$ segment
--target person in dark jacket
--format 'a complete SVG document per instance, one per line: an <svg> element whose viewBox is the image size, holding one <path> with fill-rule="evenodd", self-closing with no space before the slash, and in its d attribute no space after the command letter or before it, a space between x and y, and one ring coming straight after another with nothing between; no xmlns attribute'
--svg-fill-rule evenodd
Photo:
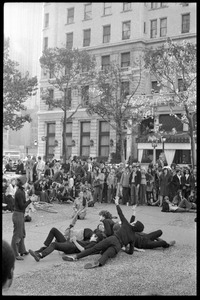
<svg viewBox="0 0 200 300"><path fill-rule="evenodd" d="M132 167L132 171L129 178L130 189L131 199L131 203L129 204L133 205L138 204L139 190L141 182L141 173L139 169L139 165L133 165Z"/></svg>
<svg viewBox="0 0 200 300"><path fill-rule="evenodd" d="M68 256L63 256L62 259L68 261L74 261L92 254L95 254L101 252L102 254L99 260L92 263L86 264L84 268L88 269L105 265L106 261L110 258L112 258L116 256L123 246L129 245L129 250L125 252L132 255L134 251L135 236L135 232L143 232L144 226L140 221L129 223L123 214L121 209L119 205L119 197L116 197L115 200L117 211L121 221L121 227L112 235L104 239L93 247L89 249L85 250L78 254L74 257Z"/></svg>
<svg viewBox="0 0 200 300"><path fill-rule="evenodd" d="M24 184L25 184L27 180L26 176L21 176L16 179L16 184L18 188L15 194L14 201L14 211L12 217L13 224L14 226L12 239L11 244L13 250L16 258L18 260L23 260L23 255L27 255L28 253L25 246L24 240L26 235L25 228L24 218L25 212L26 207L34 200L33 198L26 201L26 197L24 189Z"/></svg>

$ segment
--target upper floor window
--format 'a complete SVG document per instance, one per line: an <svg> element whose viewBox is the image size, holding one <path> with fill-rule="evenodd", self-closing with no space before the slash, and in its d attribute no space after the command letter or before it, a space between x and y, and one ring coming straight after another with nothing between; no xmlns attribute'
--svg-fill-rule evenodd
<svg viewBox="0 0 200 300"><path fill-rule="evenodd" d="M70 24L74 22L74 8L69 8L67 11L67 24Z"/></svg>
<svg viewBox="0 0 200 300"><path fill-rule="evenodd" d="M91 129L90 122L81 122L80 139L80 155L83 156L87 156L87 158L90 154L90 135Z"/></svg>
<svg viewBox="0 0 200 300"><path fill-rule="evenodd" d="M158 8L158 3L157 2L153 2L152 4L151 2L151 9L154 9Z"/></svg>
<svg viewBox="0 0 200 300"><path fill-rule="evenodd" d="M188 33L190 30L190 15L189 13L187 14L182 15L182 33Z"/></svg>
<svg viewBox="0 0 200 300"><path fill-rule="evenodd" d="M49 13L46 13L44 19L44 28L50 27L49 26Z"/></svg>
<svg viewBox="0 0 200 300"><path fill-rule="evenodd" d="M106 15L110 15L111 13L111 3L109 2L105 2L104 4L104 8L103 15L105 16Z"/></svg>
<svg viewBox="0 0 200 300"><path fill-rule="evenodd" d="M123 22L122 25L122 40L129 39L130 39L131 22L129 21L125 22Z"/></svg>
<svg viewBox="0 0 200 300"><path fill-rule="evenodd" d="M44 48L42 49L46 50L48 47L48 37L45 37L44 40Z"/></svg>
<svg viewBox="0 0 200 300"><path fill-rule="evenodd" d="M103 26L103 43L106 43L110 42L110 32L111 26L109 25L105 25L107 26Z"/></svg>
<svg viewBox="0 0 200 300"><path fill-rule="evenodd" d="M164 18L160 19L160 37L165 37L167 34L167 18Z"/></svg>
<svg viewBox="0 0 200 300"><path fill-rule="evenodd" d="M123 5L123 11L127 11L131 10L131 2L124 2Z"/></svg>
<svg viewBox="0 0 200 300"><path fill-rule="evenodd" d="M178 91L180 92L188 90L187 89L183 82L183 80L184 79L180 78L178 80Z"/></svg>
<svg viewBox="0 0 200 300"><path fill-rule="evenodd" d="M109 123L104 121L100 121L99 126L99 156L107 157L109 156L109 152L110 136L110 128Z"/></svg>
<svg viewBox="0 0 200 300"><path fill-rule="evenodd" d="M121 67L124 68L122 67L126 67L130 66L130 52L126 52L128 53L122 53L121 56Z"/></svg>
<svg viewBox="0 0 200 300"><path fill-rule="evenodd" d="M91 31L91 29L87 29L83 31L83 46L85 47L86 46L90 46Z"/></svg>
<svg viewBox="0 0 200 300"><path fill-rule="evenodd" d="M153 81L151 82L152 88L152 92L155 93L159 93L161 88L161 86L157 84L159 83L157 81Z"/></svg>
<svg viewBox="0 0 200 300"><path fill-rule="evenodd" d="M130 94L130 85L129 81L123 81L125 82L121 82L121 97L123 97L124 98Z"/></svg>
<svg viewBox="0 0 200 300"><path fill-rule="evenodd" d="M157 35L157 20L151 20L150 35L151 38L155 38Z"/></svg>
<svg viewBox="0 0 200 300"><path fill-rule="evenodd" d="M85 4L84 9L84 20L87 20L92 18L92 5L90 2L89 4Z"/></svg>
<svg viewBox="0 0 200 300"><path fill-rule="evenodd" d="M109 67L110 63L110 55L105 55L107 56L102 56L102 70L104 70Z"/></svg>
<svg viewBox="0 0 200 300"><path fill-rule="evenodd" d="M89 85L85 85L87 86L82 86L81 89L81 98L82 104L83 106L87 106L88 105L89 97Z"/></svg>
<svg viewBox="0 0 200 300"><path fill-rule="evenodd" d="M69 33L67 33L66 36L66 48L70 49L71 50L73 46L73 32Z"/></svg>

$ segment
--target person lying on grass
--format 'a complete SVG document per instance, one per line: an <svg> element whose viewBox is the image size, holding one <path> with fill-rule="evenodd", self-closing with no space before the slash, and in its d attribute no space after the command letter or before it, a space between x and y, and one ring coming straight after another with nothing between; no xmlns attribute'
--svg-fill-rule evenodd
<svg viewBox="0 0 200 300"><path fill-rule="evenodd" d="M128 251L124 250L129 254L133 254L134 250L135 238L135 232L142 232L145 226L139 221L134 222L130 223L125 217L119 205L119 198L120 197L116 196L115 201L116 206L119 217L121 222L121 226L114 234L104 239L98 243L94 246L79 253L74 256L76 257L70 256L63 256L62 259L66 261L75 261L83 257L97 253L101 253L101 257L96 261L85 265L85 268L88 269L105 265L108 259L116 256L122 248L124 246L130 245Z"/></svg>

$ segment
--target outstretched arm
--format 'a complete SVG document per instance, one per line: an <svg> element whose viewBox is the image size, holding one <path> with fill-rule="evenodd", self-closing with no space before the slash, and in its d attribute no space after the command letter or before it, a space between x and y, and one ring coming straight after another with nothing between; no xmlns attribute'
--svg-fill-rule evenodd
<svg viewBox="0 0 200 300"><path fill-rule="evenodd" d="M127 223L127 221L124 215L123 214L123 213L119 205L119 198L117 195L115 198L115 202L118 214L121 221L123 224L126 220Z"/></svg>

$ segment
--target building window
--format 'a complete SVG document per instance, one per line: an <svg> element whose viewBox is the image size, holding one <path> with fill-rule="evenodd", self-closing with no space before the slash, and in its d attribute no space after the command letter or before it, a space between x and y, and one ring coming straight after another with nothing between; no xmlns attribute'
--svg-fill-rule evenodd
<svg viewBox="0 0 200 300"><path fill-rule="evenodd" d="M160 114L159 117L159 123L162 124L162 130L170 132L172 131L172 128L175 128L177 132L183 132L183 123L178 119L181 119L181 114L177 114L177 117L179 118L174 117L173 115L171 116L167 114Z"/></svg>
<svg viewBox="0 0 200 300"><path fill-rule="evenodd" d="M161 86L157 84L159 83L157 81L153 81L151 82L152 88L152 92L155 93L159 93L161 88Z"/></svg>
<svg viewBox="0 0 200 300"><path fill-rule="evenodd" d="M112 14L111 13L111 3L107 2L105 2L104 5L104 9L103 14L104 16Z"/></svg>
<svg viewBox="0 0 200 300"><path fill-rule="evenodd" d="M178 164L176 165L181 164L191 164L191 159L190 150L176 150L175 153L173 163Z"/></svg>
<svg viewBox="0 0 200 300"><path fill-rule="evenodd" d="M151 3L151 9L157 9L158 7L158 3L156 1L155 3Z"/></svg>
<svg viewBox="0 0 200 300"><path fill-rule="evenodd" d="M75 23L74 22L74 8L69 8L67 11L67 24Z"/></svg>
<svg viewBox="0 0 200 300"><path fill-rule="evenodd" d="M151 38L155 38L157 35L157 20L151 20L150 35Z"/></svg>
<svg viewBox="0 0 200 300"><path fill-rule="evenodd" d="M124 2L123 5L123 11L130 11L131 9L131 2Z"/></svg>
<svg viewBox="0 0 200 300"><path fill-rule="evenodd" d="M181 78L179 79L178 80L178 91L181 92L188 90L187 89L183 82L183 79Z"/></svg>
<svg viewBox="0 0 200 300"><path fill-rule="evenodd" d="M46 148L46 158L48 159L53 157L54 156L55 144L55 123L47 123L47 131Z"/></svg>
<svg viewBox="0 0 200 300"><path fill-rule="evenodd" d="M104 121L100 121L99 126L99 156L104 157L108 157L109 155L109 146L110 128L109 123L108 123Z"/></svg>
<svg viewBox="0 0 200 300"><path fill-rule="evenodd" d="M102 56L102 70L106 70L110 65L110 55L106 55L108 56Z"/></svg>
<svg viewBox="0 0 200 300"><path fill-rule="evenodd" d="M66 149L67 153L66 154L68 160L71 156L72 152L72 122L67 122L66 127L66 147L67 145Z"/></svg>
<svg viewBox="0 0 200 300"><path fill-rule="evenodd" d="M83 156L87 156L87 158L90 154L90 129L91 131L90 126L90 122L81 122L81 129L80 146L80 155Z"/></svg>
<svg viewBox="0 0 200 300"><path fill-rule="evenodd" d="M187 14L182 15L182 33L188 33L190 30L190 15L189 13Z"/></svg>
<svg viewBox="0 0 200 300"><path fill-rule="evenodd" d="M86 29L88 30L84 30L83 33L83 47L88 46L90 45L91 31L91 29Z"/></svg>
<svg viewBox="0 0 200 300"><path fill-rule="evenodd" d="M103 43L106 43L110 42L110 32L111 26L109 25L105 25L107 26L103 26Z"/></svg>
<svg viewBox="0 0 200 300"><path fill-rule="evenodd" d="M167 34L167 18L164 18L160 19L160 37L165 37Z"/></svg>
<svg viewBox="0 0 200 300"><path fill-rule="evenodd" d="M122 98L126 98L126 96L130 95L130 85L129 81L123 81L125 82L121 82L121 96Z"/></svg>
<svg viewBox="0 0 200 300"><path fill-rule="evenodd" d="M129 21L125 22L123 22L122 25L122 40L129 39L130 39L131 22Z"/></svg>
<svg viewBox="0 0 200 300"><path fill-rule="evenodd" d="M122 68L127 67L131 66L130 65L130 52L126 53L122 53L121 56L121 66Z"/></svg>
<svg viewBox="0 0 200 300"><path fill-rule="evenodd" d="M71 50L73 46L73 32L69 33L67 33L66 36L66 48Z"/></svg>
<svg viewBox="0 0 200 300"><path fill-rule="evenodd" d="M48 46L48 37L45 37L44 40L44 49L43 47L44 51L47 50Z"/></svg>
<svg viewBox="0 0 200 300"><path fill-rule="evenodd" d="M90 2L89 4L85 4L84 11L84 20L87 20L92 18L92 5Z"/></svg>
<svg viewBox="0 0 200 300"><path fill-rule="evenodd" d="M82 86L81 89L81 101L83 106L87 106L89 101L89 85L85 85L87 86Z"/></svg>
<svg viewBox="0 0 200 300"><path fill-rule="evenodd" d="M65 88L64 91L64 98L66 101L68 107L71 107L71 99L72 101L71 96L71 88Z"/></svg>
<svg viewBox="0 0 200 300"><path fill-rule="evenodd" d="M45 14L44 23L44 28L50 27L49 26L49 13L47 13Z"/></svg>

